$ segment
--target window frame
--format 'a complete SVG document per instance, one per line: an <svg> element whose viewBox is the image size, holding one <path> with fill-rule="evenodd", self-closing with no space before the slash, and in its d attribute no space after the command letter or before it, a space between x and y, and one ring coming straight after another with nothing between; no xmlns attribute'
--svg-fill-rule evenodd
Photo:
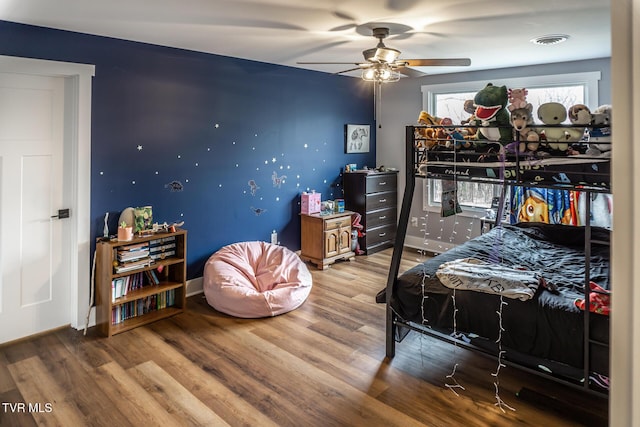
<svg viewBox="0 0 640 427"><path fill-rule="evenodd" d="M513 88L527 88L582 85L584 89L584 104L594 107L599 105L599 83L601 79L601 72L596 71L560 74L495 79L494 83ZM438 84L422 85L421 89L423 110L436 113L436 95L455 93L476 92L486 85L489 80L475 80L471 81ZM436 203L432 203L430 190L429 179L424 179L423 188L423 211L437 212L441 207ZM463 211L460 215L474 217L485 212L485 208L474 207L467 205L463 205ZM499 192L499 184L495 184L495 193Z"/></svg>

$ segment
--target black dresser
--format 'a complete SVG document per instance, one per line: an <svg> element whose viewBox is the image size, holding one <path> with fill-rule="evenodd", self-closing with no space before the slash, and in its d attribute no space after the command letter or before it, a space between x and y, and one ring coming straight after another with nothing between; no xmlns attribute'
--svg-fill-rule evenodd
<svg viewBox="0 0 640 427"><path fill-rule="evenodd" d="M361 223L364 227L363 231L365 235L359 239L360 249L369 254L393 246L397 227L397 172L385 172L357 171L343 173L343 184L345 205L346 209L360 213L362 217Z"/></svg>

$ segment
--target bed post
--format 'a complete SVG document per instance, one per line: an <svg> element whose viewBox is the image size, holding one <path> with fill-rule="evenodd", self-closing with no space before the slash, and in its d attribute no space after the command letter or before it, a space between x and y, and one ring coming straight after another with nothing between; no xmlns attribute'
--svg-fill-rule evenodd
<svg viewBox="0 0 640 427"><path fill-rule="evenodd" d="M394 285L398 275L404 244L412 201L415 187L415 176L414 165L415 157L414 134L414 126L407 126L405 129L405 187L397 229L393 252L387 282L385 295L386 299L386 356L392 359L395 355L395 338L396 326L394 322L394 315L391 306L391 299Z"/></svg>
<svg viewBox="0 0 640 427"><path fill-rule="evenodd" d="M590 385L591 359L590 352L591 354L590 313L590 268L592 234L591 223L591 191L588 190L584 192L585 208L585 237L584 235L585 265L584 292L585 309L583 311L583 340L584 344L583 359L583 368L584 388L588 390Z"/></svg>

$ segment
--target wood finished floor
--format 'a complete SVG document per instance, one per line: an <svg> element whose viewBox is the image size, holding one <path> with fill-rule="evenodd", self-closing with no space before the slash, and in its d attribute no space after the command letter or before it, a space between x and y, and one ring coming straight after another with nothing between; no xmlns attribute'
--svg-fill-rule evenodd
<svg viewBox="0 0 640 427"><path fill-rule="evenodd" d="M385 360L384 306L374 303L374 295L385 285L391 249L377 254L357 258L354 262L341 262L322 272L311 268L315 284L308 300L297 310L274 318L253 320L231 318L210 308L201 294L188 299L188 312L107 339L99 337L91 328L85 337L81 332L66 329L0 347L0 426L150 426L154 425L233 426L547 426L606 425L607 402L508 367L500 372L500 398L516 411L498 409L491 373L495 371L495 361L428 337L412 334L397 346L396 358ZM545 403L531 403L515 396L523 385L551 396L562 396L564 403L558 409ZM454 363L458 363L456 378L465 388L457 396L445 387L445 376L451 372ZM41 404L39 413L11 412L19 402ZM404 254L402 269L413 266L420 256L409 249Z"/></svg>

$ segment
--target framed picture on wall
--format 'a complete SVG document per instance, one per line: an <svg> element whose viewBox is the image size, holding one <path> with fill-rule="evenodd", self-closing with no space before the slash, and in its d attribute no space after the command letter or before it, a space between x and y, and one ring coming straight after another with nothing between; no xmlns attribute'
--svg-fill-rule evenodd
<svg viewBox="0 0 640 427"><path fill-rule="evenodd" d="M345 153L368 153L370 149L369 147L370 143L370 125L352 124L347 124L345 132Z"/></svg>

